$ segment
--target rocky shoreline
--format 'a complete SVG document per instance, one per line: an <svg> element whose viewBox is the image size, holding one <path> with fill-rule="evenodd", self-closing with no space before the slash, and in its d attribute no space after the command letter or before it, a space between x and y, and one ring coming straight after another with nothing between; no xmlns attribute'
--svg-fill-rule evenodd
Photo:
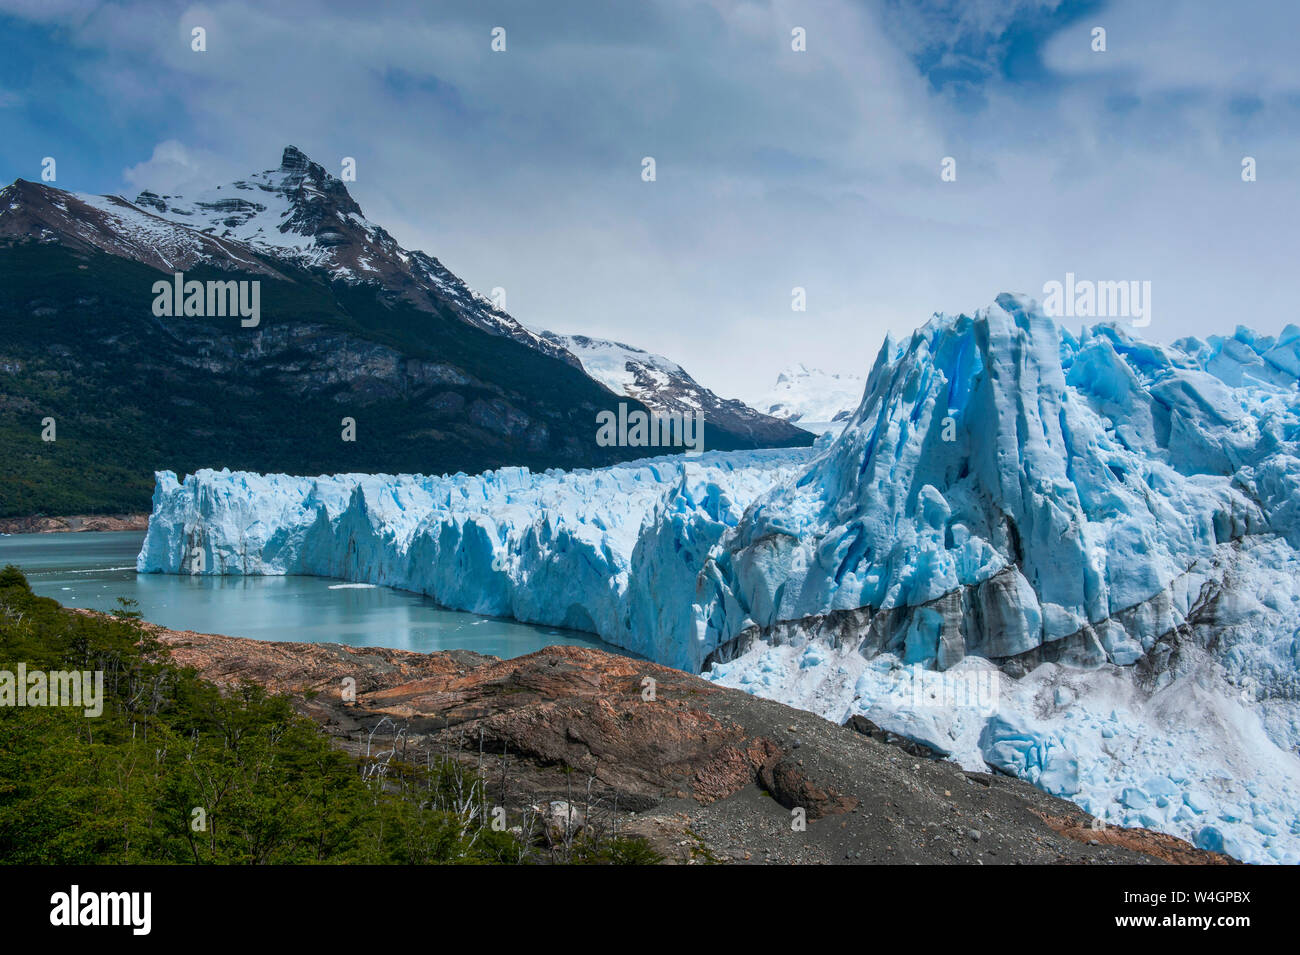
<svg viewBox="0 0 1300 955"><path fill-rule="evenodd" d="M146 512L134 514L51 516L34 516L11 518L0 518L0 534L57 533L70 532L143 531L147 529L149 516Z"/></svg>
<svg viewBox="0 0 1300 955"><path fill-rule="evenodd" d="M929 759L865 732L648 662L574 646L556 646L509 661L462 650L426 654L381 648L255 640L152 628L175 662L226 688L246 682L291 695L298 710L317 721L343 748L356 755L390 751L402 759L429 752L453 754L489 780L489 796L510 809L564 800L580 816L646 839L670 862L898 864L1224 864L1231 861L1167 835L1141 829L1096 828L1083 810L1011 777L965 772L952 763Z"/></svg>

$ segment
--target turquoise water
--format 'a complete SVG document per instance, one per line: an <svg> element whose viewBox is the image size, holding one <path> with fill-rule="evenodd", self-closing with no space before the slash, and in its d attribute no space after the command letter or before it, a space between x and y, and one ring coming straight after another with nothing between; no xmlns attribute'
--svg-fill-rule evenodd
<svg viewBox="0 0 1300 955"><path fill-rule="evenodd" d="M119 596L137 600L144 619L169 628L279 641L334 642L358 646L379 646L425 652L457 648L508 658L523 655L554 644L572 644L624 652L587 634L442 609L426 597L392 589L312 577L200 577L135 573L135 559L144 537L142 532L19 534L0 538L0 566L13 563L22 568L36 594L53 598L66 606L112 611Z"/></svg>

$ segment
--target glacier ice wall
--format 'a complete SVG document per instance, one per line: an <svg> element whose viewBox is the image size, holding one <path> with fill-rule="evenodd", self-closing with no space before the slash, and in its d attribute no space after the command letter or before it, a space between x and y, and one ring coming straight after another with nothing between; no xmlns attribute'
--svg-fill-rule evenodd
<svg viewBox="0 0 1300 955"><path fill-rule="evenodd" d="M974 317L936 317L902 345L886 342L871 373L862 405L838 441L794 482L768 493L729 535L717 560L721 591L710 619L721 645L752 632L866 607L851 620L854 633L865 629L868 648L949 667L969 654L998 659L1028 654L1083 663L1134 663L1162 637L1182 627L1207 598L1204 577L1191 571L1232 543L1272 533L1300 545L1296 382L1236 389L1205 369L1203 356L1133 340L1114 327L1100 326L1073 337L1018 297L1004 296ZM1295 357L1295 337L1289 330L1283 355ZM1255 366L1234 364L1243 377ZM1225 360L1217 348L1211 368Z"/></svg>
<svg viewBox="0 0 1300 955"><path fill-rule="evenodd" d="M711 550L755 497L794 475L810 456L808 448L666 457L595 470L531 472L520 468L447 476L346 474L311 478L204 470L179 481L173 472L158 472L149 529L136 565L140 571L226 575L291 574L321 575L392 586L426 594L448 608L597 633L608 641L676 667L698 672L711 647L693 601L696 579Z"/></svg>

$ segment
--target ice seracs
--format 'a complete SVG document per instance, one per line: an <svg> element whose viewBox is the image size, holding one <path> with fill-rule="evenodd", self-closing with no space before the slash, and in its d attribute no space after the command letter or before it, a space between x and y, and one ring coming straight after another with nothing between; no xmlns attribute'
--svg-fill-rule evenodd
<svg viewBox="0 0 1300 955"><path fill-rule="evenodd" d="M1232 340L1159 347L1105 325L1072 336L1023 299L1006 296L974 317L938 317L904 342L886 342L869 377L864 401L839 439L794 481L763 496L722 543L708 615L715 645L712 677L841 719L856 712L974 766L989 764L1026 777L1124 825L1152 825L1254 860L1296 861L1300 821L1289 793L1300 779L1296 698L1300 596L1295 588L1300 418L1295 377L1282 376L1295 335L1289 328L1274 342L1240 331ZM1007 675L1000 721L898 698L888 675L915 662L957 678L972 659L996 662ZM1045 701L1038 688L1052 672L1079 674L1076 689ZM1181 796L1211 792L1214 810L1199 812ZM1147 771L1166 781L1134 780Z"/></svg>
<svg viewBox="0 0 1300 955"><path fill-rule="evenodd" d="M197 547L209 573L315 573L424 591L448 606L585 629L644 655L841 720L857 712L973 768L997 767L1072 799L1114 824L1151 826L1252 861L1300 862L1300 816L1292 794L1300 787L1300 478L1296 330L1158 346L1104 324L1073 335L1026 299L1005 295L973 316L937 316L904 341L886 340L872 368L861 400L839 438L825 434L811 451L742 453L659 459L601 471L535 474L514 470L441 478L349 475L315 479L205 472L180 481L161 473L140 569L179 572ZM917 681L959 683L999 674L997 710L929 704Z"/></svg>
<svg viewBox="0 0 1300 955"><path fill-rule="evenodd" d="M839 439L791 486L772 490L729 537L721 579L742 610L738 626L720 618L725 642L752 625L767 628L836 611L859 611L869 646L948 667L970 653L999 660L1037 651L1040 657L1082 663L1133 663L1163 636L1183 627L1204 599L1202 565L1226 545L1272 532L1296 540L1296 387L1271 389L1247 402L1183 352L1131 339L1110 326L1089 330L1077 339L1021 300L1005 296L975 317L936 318L903 343L885 342L868 382L864 401Z"/></svg>
<svg viewBox="0 0 1300 955"><path fill-rule="evenodd" d="M180 482L172 472L159 472L148 533L136 565L142 571L219 574L312 574L397 587L428 594L446 607L599 633L612 642L677 667L698 672L711 647L697 623L693 597L697 575L715 544L757 496L794 475L812 452L799 449L662 457L596 470L534 472L511 467L472 476L372 475L347 474L312 478L202 470Z"/></svg>

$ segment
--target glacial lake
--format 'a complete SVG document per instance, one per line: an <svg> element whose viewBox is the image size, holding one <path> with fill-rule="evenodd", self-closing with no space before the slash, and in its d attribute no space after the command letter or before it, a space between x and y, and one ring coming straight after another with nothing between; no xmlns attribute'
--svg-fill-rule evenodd
<svg viewBox="0 0 1300 955"><path fill-rule="evenodd" d="M0 566L15 564L25 573L34 592L70 607L112 611L119 596L137 600L144 619L168 628L276 641L331 642L360 646L378 646L424 652L460 648L510 659L557 643L586 646L628 654L588 634L443 609L426 597L403 591L316 577L230 577L136 574L135 561L144 537L143 532L81 532L0 536Z"/></svg>

